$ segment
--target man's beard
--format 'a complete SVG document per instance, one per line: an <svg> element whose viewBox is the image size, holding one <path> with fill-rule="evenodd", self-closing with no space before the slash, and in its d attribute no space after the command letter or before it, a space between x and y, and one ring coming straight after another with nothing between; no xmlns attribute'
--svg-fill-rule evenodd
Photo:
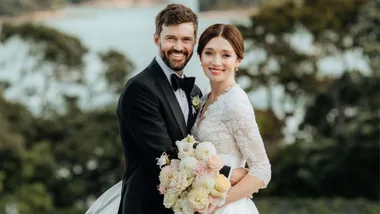
<svg viewBox="0 0 380 214"><path fill-rule="evenodd" d="M187 64L191 58L193 53L192 53L189 55L188 51L184 50L180 51L177 51L173 49L170 49L167 53L167 55L161 48L161 55L162 59L167 66L173 70L177 72L183 70L183 69ZM176 66L172 64L171 63L168 56L173 52L176 53L180 53L184 54L185 58L185 62L184 63L177 66Z"/></svg>

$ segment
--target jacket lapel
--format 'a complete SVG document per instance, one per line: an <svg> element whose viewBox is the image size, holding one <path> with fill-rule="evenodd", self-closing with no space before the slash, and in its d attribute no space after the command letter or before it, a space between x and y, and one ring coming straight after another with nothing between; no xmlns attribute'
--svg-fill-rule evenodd
<svg viewBox="0 0 380 214"><path fill-rule="evenodd" d="M173 90L168 80L163 71L154 58L151 63L148 67L151 72L156 76L160 87L168 103L180 129L183 136L184 138L187 134L187 129L184 116L181 109Z"/></svg>
<svg viewBox="0 0 380 214"><path fill-rule="evenodd" d="M194 109L192 102L192 99L197 96L199 97L202 95L193 90L192 91L188 100L189 100L189 115L187 125L187 126L189 133L191 129L195 122L199 109Z"/></svg>

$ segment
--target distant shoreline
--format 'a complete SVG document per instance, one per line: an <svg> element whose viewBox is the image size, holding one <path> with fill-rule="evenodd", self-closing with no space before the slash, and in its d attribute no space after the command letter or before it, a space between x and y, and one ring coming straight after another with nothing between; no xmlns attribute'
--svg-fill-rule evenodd
<svg viewBox="0 0 380 214"><path fill-rule="evenodd" d="M151 0L110 0L106 1L100 0L93 0L95 1L85 2L77 5L75 6L83 7L87 7L106 8L118 8L137 7L146 7L156 5L158 4L157 1Z"/></svg>
<svg viewBox="0 0 380 214"><path fill-rule="evenodd" d="M223 10L219 11L208 11L200 12L199 15L200 17L217 18L229 17L238 18L246 18L258 13L259 12L259 8L255 7L250 7L252 8L242 9Z"/></svg>
<svg viewBox="0 0 380 214"><path fill-rule="evenodd" d="M65 15L62 8L57 10L39 11L32 12L28 12L18 16L13 17L9 16L0 16L0 24L7 22L15 23L32 22L36 22L49 19L53 19L65 17Z"/></svg>
<svg viewBox="0 0 380 214"><path fill-rule="evenodd" d="M51 19L56 19L65 18L66 16L65 11L64 13L65 8L62 9L43 11L28 12L18 16L12 17L0 16L0 24L7 22L16 23L32 22L36 22ZM153 3L149 0L143 1L137 4L132 0L123 1L117 0L112 0L108 3L102 2L97 2L85 3L78 5L70 5L67 7L90 8L119 8L142 7L148 7L152 6L157 5L157 3ZM252 15L258 13L259 9L255 7L244 9L237 9L217 11L205 11L199 13L199 17L218 18L228 17L239 18L246 18Z"/></svg>

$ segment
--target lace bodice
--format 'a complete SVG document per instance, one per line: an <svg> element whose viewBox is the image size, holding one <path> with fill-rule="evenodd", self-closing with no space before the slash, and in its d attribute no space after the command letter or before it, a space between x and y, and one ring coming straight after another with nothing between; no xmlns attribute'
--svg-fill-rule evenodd
<svg viewBox="0 0 380 214"><path fill-rule="evenodd" d="M200 122L200 112L198 115L195 123L192 129L192 133L198 141L208 141L214 144L219 154L232 156L237 159L238 164L230 162L232 168L243 166L247 163L249 168L249 174L257 177L262 180L265 184L263 188L265 188L271 179L271 167L265 149L255 118L254 111L246 93L239 86L228 88L215 102L210 105L204 114L204 119ZM202 98L204 104L208 96L208 94ZM227 160L226 165L230 165Z"/></svg>

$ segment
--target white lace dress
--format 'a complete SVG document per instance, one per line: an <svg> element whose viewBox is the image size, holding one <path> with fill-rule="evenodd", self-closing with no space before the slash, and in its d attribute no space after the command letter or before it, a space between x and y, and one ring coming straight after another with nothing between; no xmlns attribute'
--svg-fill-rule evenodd
<svg viewBox="0 0 380 214"><path fill-rule="evenodd" d="M263 188L265 188L271 179L271 167L265 149L255 118L254 111L246 93L238 86L229 88L214 102L208 107L201 122L199 113L191 132L198 141L207 141L211 142L215 145L218 152L224 160L224 165L232 166L231 168L245 167L246 162L249 168L249 174L257 177L262 180L265 184ZM259 213L256 207L251 199L244 198L226 205L219 209L215 214L255 214ZM208 94L203 99L204 103L208 96Z"/></svg>

